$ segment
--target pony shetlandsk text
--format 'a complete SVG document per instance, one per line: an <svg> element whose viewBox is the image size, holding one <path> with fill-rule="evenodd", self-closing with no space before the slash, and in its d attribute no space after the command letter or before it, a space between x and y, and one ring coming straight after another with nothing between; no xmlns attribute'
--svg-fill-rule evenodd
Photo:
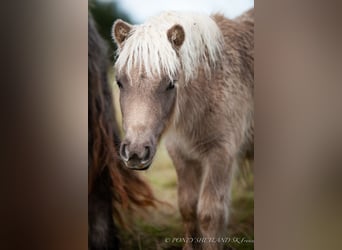
<svg viewBox="0 0 342 250"><path fill-rule="evenodd" d="M253 9L234 19L228 19L218 14L210 16L195 13L171 12L164 12L147 20L143 25L131 25L121 20L115 22L113 28L113 37L118 46L117 59L115 64L116 80L120 90L120 104L123 117L123 127L125 135L120 147L120 155L128 169L145 170L151 165L161 135L165 135L167 149L173 161L178 177L178 202L184 225L186 237L224 237L228 222L231 182L234 167L247 154L253 153L254 131L254 103L253 99L254 81L254 11ZM188 241L183 249L223 249L221 243L208 243L196 244Z"/></svg>

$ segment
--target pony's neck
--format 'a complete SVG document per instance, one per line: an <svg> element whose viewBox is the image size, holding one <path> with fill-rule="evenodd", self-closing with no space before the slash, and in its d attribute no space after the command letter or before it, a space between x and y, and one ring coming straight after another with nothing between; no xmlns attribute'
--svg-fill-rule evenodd
<svg viewBox="0 0 342 250"><path fill-rule="evenodd" d="M194 129L205 119L208 105L211 101L210 99L214 88L216 87L211 86L214 84L215 80L214 72L212 68L208 74L203 68L199 67L198 74L196 78L178 87L177 91L177 95L174 119L175 128L179 128L189 126L188 130L189 129ZM210 78L206 75L209 74Z"/></svg>

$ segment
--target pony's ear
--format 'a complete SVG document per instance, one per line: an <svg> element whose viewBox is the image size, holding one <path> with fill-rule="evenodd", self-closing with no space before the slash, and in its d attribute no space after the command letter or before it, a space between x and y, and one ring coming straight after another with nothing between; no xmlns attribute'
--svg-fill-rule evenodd
<svg viewBox="0 0 342 250"><path fill-rule="evenodd" d="M183 27L180 25L177 24L173 26L167 31L167 35L168 39L174 48L178 50L180 48L184 41L185 37L185 33Z"/></svg>
<svg viewBox="0 0 342 250"><path fill-rule="evenodd" d="M126 22L120 19L119 19L115 21L113 25L113 37L115 41L119 47L122 47L122 43L127 39L131 30L133 26Z"/></svg>

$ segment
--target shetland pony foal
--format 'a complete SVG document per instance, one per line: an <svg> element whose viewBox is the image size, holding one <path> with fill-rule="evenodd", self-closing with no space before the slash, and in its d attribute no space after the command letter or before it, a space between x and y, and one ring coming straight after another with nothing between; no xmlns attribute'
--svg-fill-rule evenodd
<svg viewBox="0 0 342 250"><path fill-rule="evenodd" d="M178 199L180 211L184 222L187 237L212 237L224 236L228 221L228 212L232 171L233 166L249 150L253 148L253 136L254 124L253 120L254 56L254 20L253 9L232 21L220 15L209 16L189 13L167 12L148 20L145 24L133 26L118 19L113 25L113 37L118 46L118 57L115 65L117 82L120 88L120 100L125 138L121 145L120 155L129 169L143 170L149 167L156 151L156 146L162 133L166 133L166 146L176 168L178 179ZM193 243L187 243L183 249L219 249L223 247L218 243L197 243L195 238Z"/></svg>
<svg viewBox="0 0 342 250"><path fill-rule="evenodd" d="M119 226L123 226L123 222L119 211L120 207L130 211L134 208L143 207L154 205L154 197L150 188L137 174L123 167L117 156L117 148L120 143L118 129L115 118L111 89L107 81L107 70L109 64L107 60L106 46L96 30L94 22L90 15L88 21L88 116L88 172L89 176L88 183L88 249L93 250L112 250L119 249L119 243L118 230Z"/></svg>

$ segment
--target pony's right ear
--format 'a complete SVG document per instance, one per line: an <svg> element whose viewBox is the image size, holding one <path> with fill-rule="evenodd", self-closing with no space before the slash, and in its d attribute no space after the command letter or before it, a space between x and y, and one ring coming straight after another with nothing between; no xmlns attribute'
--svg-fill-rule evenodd
<svg viewBox="0 0 342 250"><path fill-rule="evenodd" d="M119 47L122 47L123 42L128 38L129 34L132 29L133 26L126 22L120 19L119 19L115 21L113 25L113 34L112 34L115 41Z"/></svg>
<svg viewBox="0 0 342 250"><path fill-rule="evenodd" d="M183 27L180 25L177 24L173 26L167 31L167 36L169 41L176 50L179 50L184 41L185 37L185 33Z"/></svg>

